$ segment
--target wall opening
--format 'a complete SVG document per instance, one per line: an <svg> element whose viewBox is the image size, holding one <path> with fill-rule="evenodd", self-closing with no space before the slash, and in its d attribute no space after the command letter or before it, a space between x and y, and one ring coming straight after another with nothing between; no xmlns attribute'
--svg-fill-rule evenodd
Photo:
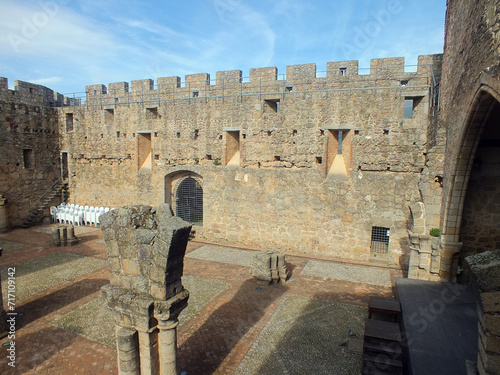
<svg viewBox="0 0 500 375"><path fill-rule="evenodd" d="M404 102L404 119L410 119L415 117L415 114L417 110L418 106L422 99L422 97L405 97Z"/></svg>
<svg viewBox="0 0 500 375"><path fill-rule="evenodd" d="M472 162L469 179L464 201L459 241L463 244L460 256L461 260L467 256L486 251L493 251L499 248L500 230L498 226L500 222L500 103L496 102L491 111L488 118L484 123L484 127L474 157L470 158Z"/></svg>
<svg viewBox="0 0 500 375"><path fill-rule="evenodd" d="M66 113L66 131L68 132L73 130L74 128L74 117L73 113Z"/></svg>
<svg viewBox="0 0 500 375"><path fill-rule="evenodd" d="M348 171L347 166L350 162L350 146L349 130L337 129L329 129L327 132L326 161L327 159L327 175L347 176Z"/></svg>
<svg viewBox="0 0 500 375"><path fill-rule="evenodd" d="M113 124L114 122L114 109L105 109L104 112L104 118L105 124Z"/></svg>
<svg viewBox="0 0 500 375"><path fill-rule="evenodd" d="M280 99L271 99L267 100L264 100L265 106L265 112L270 112L279 113L280 103Z"/></svg>
<svg viewBox="0 0 500 375"><path fill-rule="evenodd" d="M388 253L389 245L389 238L390 240L389 233L390 229L389 228L373 226L371 234L371 249L370 247L372 253L377 253L384 254Z"/></svg>
<svg viewBox="0 0 500 375"><path fill-rule="evenodd" d="M24 149L23 152L23 156L24 168L27 169L33 169L35 164L34 157L34 153L33 149Z"/></svg>
<svg viewBox="0 0 500 375"><path fill-rule="evenodd" d="M158 117L158 108L156 107L149 107L151 108L146 108L146 119L157 119Z"/></svg>
<svg viewBox="0 0 500 375"><path fill-rule="evenodd" d="M151 149L152 151L151 142L151 133L138 133L137 141L138 143L138 169L151 169L152 165L151 158Z"/></svg>
<svg viewBox="0 0 500 375"><path fill-rule="evenodd" d="M68 168L68 153L66 152L62 152L61 155L61 168L62 178L63 180L67 178L68 178L69 171Z"/></svg>
<svg viewBox="0 0 500 375"><path fill-rule="evenodd" d="M346 76L347 70L347 68L343 67L339 69L340 76Z"/></svg>
<svg viewBox="0 0 500 375"><path fill-rule="evenodd" d="M226 135L225 140L226 138L225 147L225 155L226 165L231 166L240 166L240 131L225 131Z"/></svg>
<svg viewBox="0 0 500 375"><path fill-rule="evenodd" d="M187 171L178 171L165 176L165 202L170 204L173 210L175 215L190 223L197 225L203 225L203 182L202 177L195 173Z"/></svg>

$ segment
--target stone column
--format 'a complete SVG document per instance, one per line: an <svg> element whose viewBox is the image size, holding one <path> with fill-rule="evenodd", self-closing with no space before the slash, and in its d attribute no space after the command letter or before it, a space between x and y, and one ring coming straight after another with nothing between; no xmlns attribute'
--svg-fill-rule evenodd
<svg viewBox="0 0 500 375"><path fill-rule="evenodd" d="M137 343L137 331L125 328L117 328L116 337L117 341L118 363L119 375L140 375L139 362L139 353Z"/></svg>
<svg viewBox="0 0 500 375"><path fill-rule="evenodd" d="M169 205L164 204L156 207L133 205L110 211L100 217L101 227L106 245L110 270L110 283L101 289L114 315L117 328L118 352L120 371L129 371L122 374L161 375L176 375L176 360L178 316L187 305L189 293L182 285L183 261L191 229L191 225L178 218L173 216Z"/></svg>
<svg viewBox="0 0 500 375"><path fill-rule="evenodd" d="M178 320L160 320L158 325L159 331L159 338L160 360L160 373L163 375L176 375L176 356L177 340L176 329L178 325Z"/></svg>

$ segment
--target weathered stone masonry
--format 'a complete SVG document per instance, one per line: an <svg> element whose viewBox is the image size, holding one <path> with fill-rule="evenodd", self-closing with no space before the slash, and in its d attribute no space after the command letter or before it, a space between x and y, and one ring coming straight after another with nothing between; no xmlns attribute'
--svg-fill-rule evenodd
<svg viewBox="0 0 500 375"><path fill-rule="evenodd" d="M60 145L59 133L58 110L54 107L70 104L69 99L42 86L15 80L15 90L9 90L7 78L0 78L0 193L5 201L1 208L4 219L0 229L18 226L27 215L31 205L61 176L60 157L59 153Z"/></svg>
<svg viewBox="0 0 500 375"><path fill-rule="evenodd" d="M195 226L196 235L212 241L362 260L378 258L390 263L399 263L401 255L407 256L407 224L410 215L409 204L424 200L428 227L438 227L441 186L435 179L442 175L443 147L436 139L433 96L439 77L441 55L420 56L417 72L405 72L403 58L372 60L370 75L359 75L356 61L328 63L326 77L318 78L315 63L287 67L286 81L277 79L277 68L251 69L248 82L243 82L241 71L218 72L214 85L207 74L188 75L183 85L179 77L158 78L156 88L152 80L132 81L131 91L127 82L87 86L87 101L82 107L60 109L59 120L62 125L69 113L75 119L73 128L67 130L61 125L62 148L70 151L70 179L71 201L79 204L119 206L133 202L151 205L167 202L177 211L178 188L189 175L202 190L202 225ZM387 254L370 252L372 227L389 228L391 233ZM413 102L411 118L404 118L405 99Z"/></svg>

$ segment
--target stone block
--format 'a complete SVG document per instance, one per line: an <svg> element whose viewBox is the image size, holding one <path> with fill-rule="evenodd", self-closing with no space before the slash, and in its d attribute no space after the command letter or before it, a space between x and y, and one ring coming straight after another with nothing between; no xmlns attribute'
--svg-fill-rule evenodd
<svg viewBox="0 0 500 375"><path fill-rule="evenodd" d="M480 298L482 303L483 311L486 313L500 313L500 291L496 291L494 292L485 292L480 294Z"/></svg>
<svg viewBox="0 0 500 375"><path fill-rule="evenodd" d="M500 290L500 251L490 251L467 257L465 259L471 272L471 276L475 284L478 288L480 292Z"/></svg>

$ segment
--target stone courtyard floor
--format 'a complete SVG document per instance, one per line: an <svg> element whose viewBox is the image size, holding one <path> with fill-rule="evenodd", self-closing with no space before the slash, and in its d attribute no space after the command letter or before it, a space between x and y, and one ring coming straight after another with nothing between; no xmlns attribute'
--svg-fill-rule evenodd
<svg viewBox="0 0 500 375"><path fill-rule="evenodd" d="M194 240L189 243L186 257L183 284L190 292L189 307L179 316L178 341L178 369L188 374L359 374L361 370L361 343L367 311L366 307L370 295L390 296L400 271L394 268L337 262L317 257L287 256L287 265L292 275L285 284L273 285L261 284L252 279L249 270L255 250L208 244ZM109 282L105 247L99 227L75 227L80 243L72 247L54 247L50 245L50 225L28 229L19 229L0 235L0 245L4 250L0 263L4 301L6 307L7 267L15 267L16 293L16 311L24 315L17 317L16 336L16 368L8 366L7 347L0 346L0 374L117 374L113 321L99 289ZM350 329L356 336L349 335ZM0 344L7 342L5 337Z"/></svg>

